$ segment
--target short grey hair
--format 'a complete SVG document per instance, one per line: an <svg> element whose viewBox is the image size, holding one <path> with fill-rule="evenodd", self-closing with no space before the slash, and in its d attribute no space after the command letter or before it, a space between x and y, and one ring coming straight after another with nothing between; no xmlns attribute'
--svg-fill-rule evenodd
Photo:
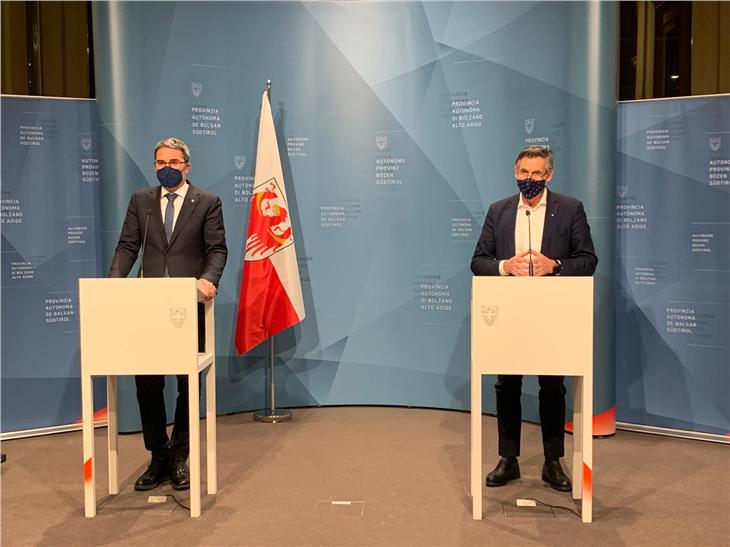
<svg viewBox="0 0 730 547"><path fill-rule="evenodd" d="M156 154L159 149L164 148L176 149L182 152L184 161L188 163L190 159L190 154L188 146L181 140L177 138L173 137L168 137L156 143L154 150L154 157L156 160Z"/></svg>
<svg viewBox="0 0 730 547"><path fill-rule="evenodd" d="M519 162L523 157L534 158L542 158L546 160L546 171L550 173L553 169L553 152L549 147L537 146L525 146L520 150L515 161L515 168L519 163Z"/></svg>

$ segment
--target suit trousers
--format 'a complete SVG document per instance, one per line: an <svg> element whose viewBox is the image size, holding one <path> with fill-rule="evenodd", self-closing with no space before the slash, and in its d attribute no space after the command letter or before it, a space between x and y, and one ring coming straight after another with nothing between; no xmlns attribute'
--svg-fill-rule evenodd
<svg viewBox="0 0 730 547"><path fill-rule="evenodd" d="M178 394L176 404L172 436L168 438L166 427L167 421L164 397L165 375L137 375L135 379L145 448L151 452L153 460L166 461L171 458L175 460L187 460L189 449L188 380L187 375L177 375Z"/></svg>
<svg viewBox="0 0 730 547"><path fill-rule="evenodd" d="M546 459L556 459L564 456L565 399L566 389L563 382L564 376L539 376L539 411L542 435L544 455ZM521 423L521 399L522 375L499 375L495 385L499 441L499 455L503 457L518 457L520 453Z"/></svg>
<svg viewBox="0 0 730 547"><path fill-rule="evenodd" d="M145 448L151 452L153 460L166 460L170 458L176 461L180 460L186 461L189 453L189 428L188 379L187 375L177 375L178 396L176 402L172 436L168 438L166 426L167 420L164 397L165 375L137 375L135 379L137 398L139 406ZM203 352L205 348L204 306L198 303L198 351Z"/></svg>

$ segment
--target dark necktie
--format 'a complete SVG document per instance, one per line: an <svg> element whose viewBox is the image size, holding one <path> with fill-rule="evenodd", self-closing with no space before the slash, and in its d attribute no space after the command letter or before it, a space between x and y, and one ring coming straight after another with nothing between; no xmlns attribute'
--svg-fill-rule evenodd
<svg viewBox="0 0 730 547"><path fill-rule="evenodd" d="M178 196L174 193L169 193L164 196L168 199L168 203L166 207L164 220L164 224L166 236L169 243L173 231L174 215L174 201Z"/></svg>

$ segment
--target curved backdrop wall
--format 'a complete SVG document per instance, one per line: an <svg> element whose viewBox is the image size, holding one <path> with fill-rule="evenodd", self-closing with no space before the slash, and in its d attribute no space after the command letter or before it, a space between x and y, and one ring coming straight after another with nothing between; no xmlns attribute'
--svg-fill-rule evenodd
<svg viewBox="0 0 730 547"><path fill-rule="evenodd" d="M278 129L307 312L306 321L277 337L278 403L285 405L389 404L467 409L469 405L469 336L470 260L488 203L517 191L511 169L516 150L528 143L550 144L557 156L553 189L579 197L586 205L600 260L596 285L596 414L610 413L614 403L614 339L613 304L616 5L609 3L508 3L416 2L394 3L119 3L93 4L96 73L102 156L102 195L104 267L108 267L131 191L154 183L152 147L159 138L176 134L192 147L192 181L222 196L230 254L217 301L219 411L232 412L264 407L268 343L239 358L233 348L234 317L242 267L241 258L252 178L260 94L267 78L273 80L272 103ZM131 379L121 382L121 430L139 428ZM537 417L536 382L525 385L525 417ZM526 315L525 320L536 325L551 318ZM495 411L491 400L484 410Z"/></svg>

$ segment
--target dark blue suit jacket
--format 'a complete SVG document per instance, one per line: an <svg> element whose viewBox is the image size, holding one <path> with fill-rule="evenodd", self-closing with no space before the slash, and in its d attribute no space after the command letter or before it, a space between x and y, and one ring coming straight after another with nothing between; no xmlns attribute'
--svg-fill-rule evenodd
<svg viewBox="0 0 730 547"><path fill-rule="evenodd" d="M560 260L562 265L561 275L570 276L591 276L595 271L598 262L582 202L574 198L549 191L548 196L541 250L542 254L554 260ZM494 202L489 208L483 228L472 259L471 268L474 275L499 275L499 261L508 259L515 255L515 225L519 198L519 194Z"/></svg>
<svg viewBox="0 0 730 547"><path fill-rule="evenodd" d="M126 277L133 266L143 243L145 228L147 223L146 242L144 246L143 268L145 277L163 277L167 268L169 277L192 277L205 279L217 286L227 260L227 250L221 202L220 198L202 189L190 184L169 242L166 237L160 206L161 186L144 188L133 193L129 205L109 273L109 277Z"/></svg>

